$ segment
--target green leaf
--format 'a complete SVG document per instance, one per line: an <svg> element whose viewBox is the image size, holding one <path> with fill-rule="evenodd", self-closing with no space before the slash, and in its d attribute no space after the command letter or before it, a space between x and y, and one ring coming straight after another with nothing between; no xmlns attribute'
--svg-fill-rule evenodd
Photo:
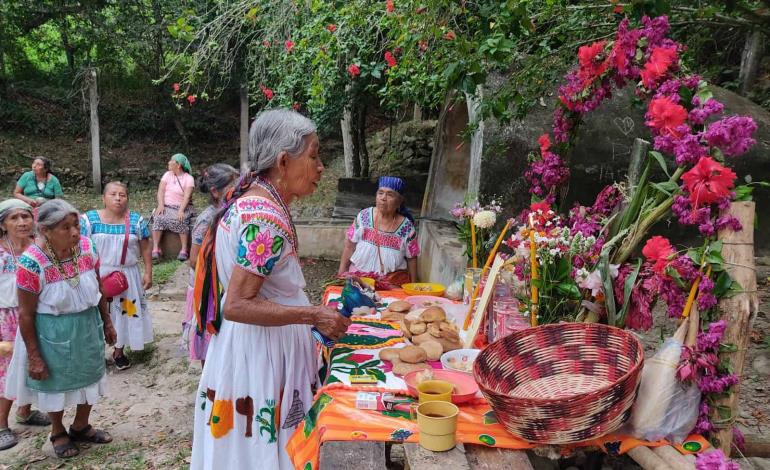
<svg viewBox="0 0 770 470"><path fill-rule="evenodd" d="M737 345L730 343L723 343L719 345L719 352L722 353L733 353L738 351L738 349Z"/></svg>
<svg viewBox="0 0 770 470"><path fill-rule="evenodd" d="M667 164L664 157L660 152L654 151L650 151L649 154L652 157L657 161L659 165L666 175L666 176L670 178L670 174L668 170Z"/></svg>
<svg viewBox="0 0 770 470"><path fill-rule="evenodd" d="M583 298L578 287L574 282L563 282L558 284L557 284L555 288L558 293L568 298L574 300L578 300Z"/></svg>
<svg viewBox="0 0 770 470"><path fill-rule="evenodd" d="M625 318L630 305L630 297L633 291L634 286L642 265L642 260L637 258L637 263L632 273L627 278L624 283L624 291L623 306L618 314L619 320L619 325L616 326L625 327ZM605 292L605 298L608 296ZM612 295L614 299L614 293Z"/></svg>
<svg viewBox="0 0 770 470"><path fill-rule="evenodd" d="M668 181L661 183L651 183L651 186L670 197L678 188L678 185L673 181Z"/></svg>
<svg viewBox="0 0 770 470"><path fill-rule="evenodd" d="M609 257L608 252L602 250L598 266L599 271L601 275L603 287L605 294L605 305L607 310L608 324L614 326L618 326L617 322L615 301L613 291L614 293L611 276L609 270Z"/></svg>
<svg viewBox="0 0 770 470"><path fill-rule="evenodd" d="M713 295L718 298L725 297L729 291L733 283L733 281L730 276L726 271L722 271L717 277L714 283L714 287L712 291Z"/></svg>

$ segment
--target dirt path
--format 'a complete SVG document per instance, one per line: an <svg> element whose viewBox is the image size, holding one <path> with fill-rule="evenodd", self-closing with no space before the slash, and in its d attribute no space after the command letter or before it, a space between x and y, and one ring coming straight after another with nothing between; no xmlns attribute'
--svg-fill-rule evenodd
<svg viewBox="0 0 770 470"><path fill-rule="evenodd" d="M81 450L81 455L66 461L57 459L47 438L49 430L22 426L12 426L22 437L21 443L12 449L0 453L0 469L103 468L128 469L167 469L188 468L192 434L192 406L200 370L199 364L189 364L185 352L180 349L179 341L184 308L183 300L186 271L180 269L170 283L157 290L150 301L155 333L155 344L148 349L131 355L133 366L126 371L117 371L112 365L108 365L108 384L106 396L95 406L92 415L92 424L110 431L114 438L112 443ZM65 423L71 422L71 411L65 418Z"/></svg>

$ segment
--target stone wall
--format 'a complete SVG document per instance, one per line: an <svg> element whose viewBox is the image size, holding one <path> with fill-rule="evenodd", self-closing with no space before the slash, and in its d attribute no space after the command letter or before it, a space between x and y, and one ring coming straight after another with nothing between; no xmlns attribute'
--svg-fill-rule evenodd
<svg viewBox="0 0 770 470"><path fill-rule="evenodd" d="M373 135L366 144L370 155L370 175L376 176L389 174L399 176L415 176L428 174L433 148L433 136L436 126L436 120L427 120L423 121L411 121L391 126Z"/></svg>

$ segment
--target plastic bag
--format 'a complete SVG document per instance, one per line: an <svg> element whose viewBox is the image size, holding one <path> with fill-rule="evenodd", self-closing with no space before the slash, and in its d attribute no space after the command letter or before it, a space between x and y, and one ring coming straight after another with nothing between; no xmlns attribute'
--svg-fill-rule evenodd
<svg viewBox="0 0 770 470"><path fill-rule="evenodd" d="M632 436L649 441L665 439L673 443L681 443L689 434L697 422L701 394L696 384L680 382L675 376L682 348L682 342L675 338L668 338L660 349L652 358L645 361L638 393L629 422Z"/></svg>
<svg viewBox="0 0 770 470"><path fill-rule="evenodd" d="M337 310L343 316L348 318L352 316L355 310L360 307L367 307L376 309L376 292L364 284L353 278L348 278L342 291ZM311 331L314 338L320 343L327 347L331 347L336 343L321 333L317 328L313 327Z"/></svg>

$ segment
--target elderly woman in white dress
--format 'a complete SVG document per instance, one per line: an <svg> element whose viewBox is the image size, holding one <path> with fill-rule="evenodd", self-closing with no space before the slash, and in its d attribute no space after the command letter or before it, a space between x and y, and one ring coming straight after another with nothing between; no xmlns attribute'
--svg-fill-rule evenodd
<svg viewBox="0 0 770 470"><path fill-rule="evenodd" d="M338 271L339 276L356 275L377 277L378 282L387 286L399 287L403 284L417 281L417 261L420 251L414 220L404 202L405 183L400 177L384 176L379 179L375 205L359 212L354 221L348 229Z"/></svg>
<svg viewBox="0 0 770 470"><path fill-rule="evenodd" d="M100 260L100 276L104 277L115 271L120 271L125 275L128 282L128 288L113 299L108 299L112 322L117 334L117 339L113 353L114 366L119 370L125 370L132 365L123 351L126 346L135 351L143 350L145 346L153 341L153 329L151 315L145 297L145 291L152 286L152 266L150 233L147 222L138 212L130 211L128 189L124 183L113 181L104 186L103 199L104 209L87 211L81 218L81 234L90 238L94 244ZM140 271L140 262L145 269Z"/></svg>
<svg viewBox="0 0 770 470"><path fill-rule="evenodd" d="M298 255L297 238L288 204L315 191L324 168L318 154L318 138L312 121L291 110L271 110L260 114L250 127L249 158L253 173L241 179L226 202L227 207L215 219L215 238L208 237L201 249L206 257L207 280L215 266L217 282L212 289L201 288L196 277L196 304L222 305L222 319L216 310L205 316L207 329L218 333L211 338L196 399L191 469L294 469L284 447L312 403L312 386L317 380L317 354L311 331L313 326L329 338L338 339L345 333L350 321L326 306L311 306L304 289L305 283ZM222 298L218 298L219 286L224 289Z"/></svg>
<svg viewBox="0 0 770 470"><path fill-rule="evenodd" d="M98 272L98 257L91 241L80 234L78 211L67 202L57 199L43 203L38 210L39 236L17 260L17 291L19 303L19 327L6 385L6 396L17 401L18 405L35 404L40 410L48 412L52 425L50 439L57 457L68 458L80 453L76 442L106 443L113 439L107 432L93 428L89 423L91 408L103 393L106 385L104 343L115 344L116 334L110 319L106 301L101 295ZM64 409L74 405L77 410L68 432L63 423Z"/></svg>

